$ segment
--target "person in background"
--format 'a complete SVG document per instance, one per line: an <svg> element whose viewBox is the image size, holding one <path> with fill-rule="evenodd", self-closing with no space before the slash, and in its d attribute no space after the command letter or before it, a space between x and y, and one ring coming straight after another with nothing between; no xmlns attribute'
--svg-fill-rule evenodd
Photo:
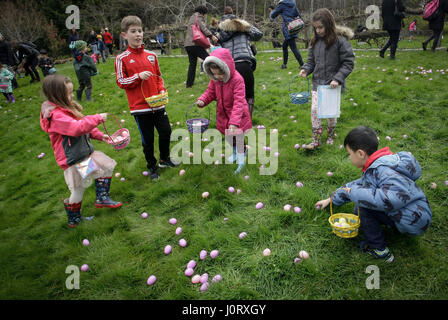
<svg viewBox="0 0 448 320"><path fill-rule="evenodd" d="M56 70L54 67L54 63L51 58L48 57L47 52L44 48L40 51L40 55L38 64L41 69L44 76L45 77L56 72Z"/></svg>
<svg viewBox="0 0 448 320"><path fill-rule="evenodd" d="M157 34L156 39L156 40L159 45L161 49L161 55L165 54L166 56L166 52L164 46L164 35L162 31L161 32Z"/></svg>
<svg viewBox="0 0 448 320"><path fill-rule="evenodd" d="M8 103L15 103L15 97L13 93L12 81L14 77L14 74L10 71L9 70L6 65L0 63L0 92L4 95L6 99L5 102Z"/></svg>
<svg viewBox="0 0 448 320"><path fill-rule="evenodd" d="M390 59L393 60L395 59L396 52L398 45L400 35L400 31L402 26L402 21L404 17L404 13L406 10L401 0L383 0L382 4L382 8L381 12L383 20L383 30L387 31L389 35L389 39L384 46L379 52L380 57L383 58L387 49L390 47ZM396 16L395 12L399 12Z"/></svg>
<svg viewBox="0 0 448 320"><path fill-rule="evenodd" d="M105 53L106 49L106 47L102 39L102 38L101 34L98 34L97 37L98 54L96 55L97 59L97 63L100 63L100 55L104 64L105 63L106 63Z"/></svg>
<svg viewBox="0 0 448 320"><path fill-rule="evenodd" d="M18 63L18 59L16 55L13 51L11 46L1 33L0 34L0 64L6 65L11 72L13 72L14 76L12 83L13 89L18 88L18 84L16 78L16 74L15 70L17 70Z"/></svg>
<svg viewBox="0 0 448 320"><path fill-rule="evenodd" d="M97 69L93 61L86 53L87 43L81 40L75 41L75 47L77 51L74 62L74 67L79 84L79 87L76 91L76 97L78 101L82 101L82 95L85 88L86 101L93 101L92 96L92 86L91 77L97 74Z"/></svg>
<svg viewBox="0 0 448 320"><path fill-rule="evenodd" d="M21 64L23 60L24 62L23 66L26 72L26 76L28 73L31 77L30 83L36 82L40 82L40 77L38 72L36 69L38 62L39 51L36 49L34 44L27 42L17 43L15 40L13 43L13 47L18 53L19 64Z"/></svg>
<svg viewBox="0 0 448 320"><path fill-rule="evenodd" d="M72 28L70 32L68 37L68 41L69 47L73 55L74 57L76 53L75 45L75 42L79 40L79 36L75 28Z"/></svg>
<svg viewBox="0 0 448 320"><path fill-rule="evenodd" d="M233 14L233 10L231 6L226 6L224 9L224 15L220 17L220 22L225 20L228 19L233 19L237 18L237 16Z"/></svg>
<svg viewBox="0 0 448 320"><path fill-rule="evenodd" d="M106 46L106 55L108 58L109 54L111 57L113 54L113 37L108 28L106 27L104 30L103 39L104 37L104 42Z"/></svg>
<svg viewBox="0 0 448 320"><path fill-rule="evenodd" d="M412 41L414 38L414 34L417 29L417 25L416 22L418 22L414 19L410 24L409 29L410 35L409 42L413 42Z"/></svg>

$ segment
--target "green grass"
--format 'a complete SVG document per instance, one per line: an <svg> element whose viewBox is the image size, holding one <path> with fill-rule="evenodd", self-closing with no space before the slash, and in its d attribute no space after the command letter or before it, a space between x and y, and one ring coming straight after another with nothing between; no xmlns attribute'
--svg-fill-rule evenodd
<svg viewBox="0 0 448 320"><path fill-rule="evenodd" d="M347 90L343 97L335 144L310 153L294 149L296 143L302 144L311 141L310 105L292 105L288 97L289 80L298 72L298 65L291 54L287 70L281 70L280 52L257 54L255 126L262 124L268 129L279 129L279 167L275 176L258 175L259 164L248 165L240 175L234 176L235 165L182 165L178 168L161 170L161 178L156 183L141 174L146 169L136 122L129 114L125 92L115 85L113 60L98 66L100 74L93 78L94 103L83 103L85 114L113 112L131 132L132 140L126 149L116 152L108 145L95 141L95 147L113 157L118 163L115 171L127 179L123 182L114 177L111 192L113 198L124 203L119 210L94 208L95 187L87 188L83 202L83 216L96 215L92 221L84 221L74 230L66 228L66 217L61 200L69 195L61 170L56 164L47 134L40 129L39 114L42 98L39 84L28 84L29 78L19 80L20 88L15 91L17 103L11 106L1 102L0 223L0 299L363 299L447 299L448 261L447 187L448 139L447 119L448 115L448 72L443 75L435 70L448 68L446 52L398 51L396 61L379 59L377 51L357 51L356 66L347 83ZM373 127L380 137L380 147L389 146L394 153L406 149L414 154L424 170L418 184L428 196L433 212L433 222L425 234L418 238L386 232L389 245L397 260L389 266L360 252L357 247L362 235L354 239L341 239L332 234L328 222L329 210L315 211L314 204L344 183L359 178L362 172L352 166L344 150L338 149L346 134L361 123ZM198 73L194 87L187 90L184 85L188 63L186 57L160 57L159 62L170 97L167 111L174 128L184 128L186 109L205 89L209 79ZM190 259L199 261L194 273L222 274L223 280L203 293L183 273ZM81 273L80 290L68 290L65 286L67 265L80 266L86 262L91 269ZM380 267L380 290L367 290L365 284L369 264ZM199 260L199 251L218 249L221 254L215 259ZM58 71L76 80L72 64L57 65ZM297 265L292 262L300 250L309 251L311 258ZM282 211L286 203L303 208L300 214ZM154 273L158 279L155 285L148 287L145 280ZM432 75L417 74L418 66L433 70ZM229 185L241 189L240 196L227 191ZM169 243L174 251L166 257L162 249ZM335 209L341 213L353 209L351 204ZM187 248L177 245L180 238L188 240ZM261 200L265 205L262 210L255 210L255 204ZM175 227L167 222L172 216L179 220ZM112 132L118 126L110 119L107 123ZM264 248L271 248L271 256L263 257ZM90 239L90 247L81 246L84 238ZM203 191L210 191L209 199L200 198ZM174 232L179 225L184 229L179 237ZM249 235L243 240L237 238L243 230ZM149 219L143 220L139 215L145 210ZM217 123L213 111L211 128ZM179 169L186 169L185 176L179 176ZM303 182L304 188L295 187L297 181ZM429 188L432 181L438 184L436 189ZM42 159L36 159L41 152L47 155ZM326 176L327 171L335 172L331 178Z"/></svg>

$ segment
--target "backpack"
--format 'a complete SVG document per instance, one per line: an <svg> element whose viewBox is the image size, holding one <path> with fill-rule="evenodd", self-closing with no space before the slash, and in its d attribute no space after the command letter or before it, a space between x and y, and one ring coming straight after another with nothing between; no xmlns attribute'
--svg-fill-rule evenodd
<svg viewBox="0 0 448 320"><path fill-rule="evenodd" d="M431 1L425 5L423 12L422 17L424 20L430 21L434 19L439 15L439 11L440 1L438 0L433 0Z"/></svg>

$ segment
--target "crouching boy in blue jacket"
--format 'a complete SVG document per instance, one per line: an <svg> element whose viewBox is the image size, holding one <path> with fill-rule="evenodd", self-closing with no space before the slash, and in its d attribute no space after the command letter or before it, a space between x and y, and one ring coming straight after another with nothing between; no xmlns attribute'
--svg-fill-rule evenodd
<svg viewBox="0 0 448 320"><path fill-rule="evenodd" d="M396 228L399 232L414 235L420 235L427 229L431 222L432 214L429 203L425 195L415 182L421 176L421 167L411 153L407 152L392 153L387 147L378 150L378 139L376 133L371 128L360 126L349 132L344 141L344 145L354 166L361 169L363 173L362 178L348 183L334 192L333 204L338 206L348 202L355 202L355 213L359 206L361 225L365 240L360 243L361 249L375 257L390 262L394 261L394 256L387 246L382 227L384 225ZM330 198L316 202L316 207L323 210L330 202Z"/></svg>

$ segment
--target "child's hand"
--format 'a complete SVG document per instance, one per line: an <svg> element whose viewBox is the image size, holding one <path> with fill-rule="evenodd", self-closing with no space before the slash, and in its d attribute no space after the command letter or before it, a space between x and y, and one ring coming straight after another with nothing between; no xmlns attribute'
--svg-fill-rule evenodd
<svg viewBox="0 0 448 320"><path fill-rule="evenodd" d="M307 72L303 69L301 69L300 73L299 71L299 76L305 78L307 77Z"/></svg>
<svg viewBox="0 0 448 320"><path fill-rule="evenodd" d="M140 73L139 74L139 78L143 80L147 80L152 74L152 73L148 71L144 71Z"/></svg>
<svg viewBox="0 0 448 320"><path fill-rule="evenodd" d="M347 187L343 187L345 188L340 188L344 190L349 194L350 194L351 189Z"/></svg>
<svg viewBox="0 0 448 320"><path fill-rule="evenodd" d="M202 107L206 104L201 100L197 100L196 104L200 107Z"/></svg>
<svg viewBox="0 0 448 320"><path fill-rule="evenodd" d="M110 139L108 135L107 134L103 134L102 141L106 143L109 143Z"/></svg>
<svg viewBox="0 0 448 320"><path fill-rule="evenodd" d="M332 80L330 84L330 88L335 88L339 86L339 82L335 80Z"/></svg>
<svg viewBox="0 0 448 320"><path fill-rule="evenodd" d="M100 114L103 119L103 121L104 123L107 119L108 113L102 113Z"/></svg>
<svg viewBox="0 0 448 320"><path fill-rule="evenodd" d="M328 206L330 202L330 198L326 198L328 199L321 200L317 202L316 203L315 205L316 209L321 210Z"/></svg>

